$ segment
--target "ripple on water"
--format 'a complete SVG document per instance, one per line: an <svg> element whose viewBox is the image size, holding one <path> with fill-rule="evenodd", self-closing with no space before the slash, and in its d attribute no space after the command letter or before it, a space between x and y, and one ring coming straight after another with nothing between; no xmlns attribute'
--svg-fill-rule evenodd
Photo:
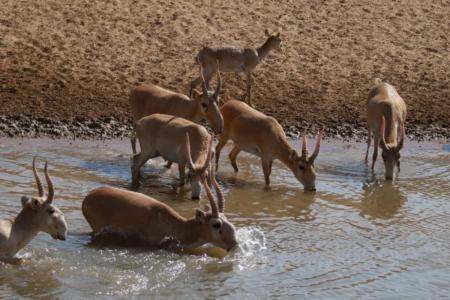
<svg viewBox="0 0 450 300"><path fill-rule="evenodd" d="M302 186L282 164L274 163L271 189L264 189L264 182L259 159L245 154L238 158L239 173L234 173L226 156L230 149L226 147L221 160L219 179L226 196L226 216L236 227L240 247L226 256L214 255L217 251L202 251L189 255L141 247L128 247L117 245L100 245L93 243L88 235L70 234L65 242L56 242L42 233L20 254L28 260L20 267L0 266L0 298L38 297L43 298L170 298L174 299L203 298L386 298L394 295L406 298L428 298L431 290L436 297L448 297L449 289L445 280L450 273L450 255L448 249L450 238L450 158L447 150L440 145L426 144L422 147L409 143L402 154L402 169L398 180L394 184L384 183L381 157L373 174L362 161L366 144L325 143L317 160L318 180L316 193L304 192ZM22 145L12 143L0 149L0 209L2 217L14 215L20 208L20 194L36 194L31 169L32 156L37 153L50 161L50 171L56 184L56 204L64 211L71 233L88 232L89 228L80 211L81 201L88 191L102 185L127 187L130 179L129 141L105 143L92 142L76 143L45 141L30 142L24 139ZM178 172L176 167L166 170L161 159L154 159L143 167L144 179L139 191L166 202L186 217L192 217L200 202L190 200L189 189L178 191Z"/></svg>

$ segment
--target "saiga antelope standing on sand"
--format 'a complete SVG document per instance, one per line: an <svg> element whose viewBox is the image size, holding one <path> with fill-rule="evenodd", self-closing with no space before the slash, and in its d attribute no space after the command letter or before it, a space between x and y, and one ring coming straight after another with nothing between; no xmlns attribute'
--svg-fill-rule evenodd
<svg viewBox="0 0 450 300"><path fill-rule="evenodd" d="M270 177L273 160L278 159L290 169L298 180L303 184L306 190L316 191L315 184L316 174L314 166L314 162L319 153L321 140L324 131L323 128L317 136L315 149L312 155L308 156L306 135L308 131L304 131L302 150L301 156L289 145L284 132L280 124L272 117L266 115L250 107L246 104L240 101L230 100L221 107L221 111L224 118L224 130L219 137L219 142L216 147L216 167L217 169L221 150L230 138L234 143L234 147L228 156L235 171L238 172L236 161L237 156L241 150L261 157L262 165L266 186L270 186Z"/></svg>
<svg viewBox="0 0 450 300"><path fill-rule="evenodd" d="M223 120L218 106L221 87L221 80L220 73L218 73L218 82L215 92L210 92L206 87L204 81L202 81L202 94L195 89L190 97L164 89L156 85L150 84L141 85L135 88L131 91L129 100L134 127L139 119L157 113L171 115L184 118L193 122L198 122L204 119L208 121L213 130L217 133L221 133L223 126ZM136 137L132 133L131 141L133 154L136 154ZM189 98L193 95L193 99Z"/></svg>
<svg viewBox="0 0 450 300"><path fill-rule="evenodd" d="M209 87L209 82L216 72L220 69L221 72L232 72L239 73L244 72L247 76L247 88L246 93L243 99L247 98L248 104L251 105L251 94L252 72L261 61L274 49L281 49L281 42L280 33L273 35L269 34L268 30L265 30L265 34L268 38L263 45L257 48L246 48L224 47L218 48L204 47L200 50L195 59L195 62L201 65L201 75L191 82L190 93L191 95L193 89L201 83L203 77L208 89Z"/></svg>
<svg viewBox="0 0 450 300"><path fill-rule="evenodd" d="M14 220L0 220L0 260L12 262L17 262L21 261L14 258L18 251L25 247L40 231L45 232L52 236L54 239L63 240L66 238L67 226L63 213L56 207L52 204L54 196L54 190L52 182L49 176L46 162L44 170L48 188L48 194L46 198L44 196L44 189L36 170L35 163L35 158L33 158L33 171L38 190L38 197L34 197L22 196L21 200L23 208Z"/></svg>
<svg viewBox="0 0 450 300"><path fill-rule="evenodd" d="M210 243L229 251L237 245L236 235L234 226L224 217L224 199L214 175L214 171L211 164L211 169L209 173L209 178L216 191L218 203L216 203L207 182L206 172L200 176L210 203L211 212L207 212L197 209L195 213L195 218L185 219L169 206L145 195L138 193L110 187L103 187L90 192L83 201L82 212L92 229L94 234L109 233L116 233L132 238L141 240L154 246L175 248L196 248L206 243ZM188 158L189 164L193 165L192 158L189 154ZM211 160L211 152L208 159Z"/></svg>
<svg viewBox="0 0 450 300"><path fill-rule="evenodd" d="M188 164L191 181L192 199L198 199L200 194L201 189L199 181L200 177L206 172L209 165L208 155L211 155L213 139L204 127L183 118L162 114L153 114L139 120L136 124L135 131L140 143L141 153L133 155L132 170L132 177L134 185L138 184L139 174L141 166L149 159L159 156L161 156L170 163L173 162L178 163L180 179L180 187L184 186L185 182L185 166ZM187 155L191 151L195 162L191 165Z"/></svg>
<svg viewBox="0 0 450 300"><path fill-rule="evenodd" d="M367 148L365 158L367 163L372 133L374 137L374 150L371 170L373 170L378 153L378 146L382 147L382 156L385 167L385 176L386 180L394 180L394 169L396 165L400 172L400 150L404 147L405 129L404 125L407 111L406 105L404 101L393 86L376 78L375 85L370 92L367 102L367 115L368 135ZM398 131L400 131L400 140L398 140Z"/></svg>

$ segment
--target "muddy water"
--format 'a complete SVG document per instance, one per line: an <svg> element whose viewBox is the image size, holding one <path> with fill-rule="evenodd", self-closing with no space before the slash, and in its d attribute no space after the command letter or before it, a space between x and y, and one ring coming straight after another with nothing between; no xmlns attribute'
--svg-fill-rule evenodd
<svg viewBox="0 0 450 300"><path fill-rule="evenodd" d="M228 218L237 226L241 248L221 259L205 255L186 255L141 247L93 242L85 233L90 230L80 211L81 201L88 191L105 184L127 188L129 177L129 141L95 142L81 142L37 140L0 140L0 217L13 216L20 208L20 195L37 193L30 168L32 156L38 154L51 162L51 171L56 187L56 203L64 212L70 227L70 234L65 242L55 241L43 233L19 254L27 260L22 266L0 266L0 298L30 297L76 299L136 298L189 299L228 297L246 299L275 297L290 298L398 298L402 296L410 298L448 297L450 293L450 146L441 144L422 144L408 143L402 157L402 171L395 185L383 183L381 160L374 176L362 161L365 144L324 143L317 162L319 175L316 194L305 193L287 169L277 162L274 166L271 190L265 190L259 160L243 152L238 159L240 173L234 174L228 162L229 146L223 151L219 178L227 197L226 207ZM189 190L177 191L177 172L175 167L166 171L163 161L156 159L146 166L144 172L146 179L140 191L166 202L186 216L191 216L198 203L190 200Z"/></svg>

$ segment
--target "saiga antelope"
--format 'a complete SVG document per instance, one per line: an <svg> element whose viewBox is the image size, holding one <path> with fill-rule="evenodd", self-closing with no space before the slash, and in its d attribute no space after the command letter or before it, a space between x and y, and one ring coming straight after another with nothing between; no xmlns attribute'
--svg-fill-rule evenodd
<svg viewBox="0 0 450 300"><path fill-rule="evenodd" d="M160 156L170 163L174 162L178 164L180 180L180 187L184 186L185 182L185 166L188 165L191 181L192 199L198 199L201 191L199 180L203 173L207 171L209 164L208 156L212 150L213 139L204 127L183 118L162 114L153 114L139 120L136 124L135 131L140 143L141 153L133 155L132 170L132 178L134 186L138 184L139 174L141 166L149 159ZM194 163L191 165L187 158L190 151L193 155Z"/></svg>
<svg viewBox="0 0 450 300"><path fill-rule="evenodd" d="M201 75L191 82L190 93L191 94L194 88L202 82L202 75L206 84L207 88L209 88L209 82L216 72L220 69L221 72L232 72L239 73L244 72L247 76L247 89L243 99L247 98L248 104L251 105L251 95L252 73L258 64L274 49L281 49L281 43L280 33L273 35L269 34L268 30L265 30L265 34L267 38L263 45L257 48L246 48L224 47L217 48L203 47L199 52L195 58L195 62L201 65Z"/></svg>
<svg viewBox="0 0 450 300"><path fill-rule="evenodd" d="M67 225L63 214L58 208L53 205L54 191L53 185L47 169L48 165L46 161L44 170L48 188L48 195L44 198L44 189L35 166L35 158L33 158L33 172L38 189L38 197L22 196L21 201L22 205L22 209L18 215L12 220L0 220L0 259L8 262L18 262L14 257L18 251L25 247L39 232L46 232L55 239L62 240L66 239Z"/></svg>
<svg viewBox="0 0 450 300"><path fill-rule="evenodd" d="M385 167L385 176L386 180L394 180L394 169L396 165L399 172L400 170L400 150L404 147L405 129L404 125L406 118L407 109L404 101L393 86L376 78L375 85L370 92L367 102L367 117L368 135L367 148L365 158L367 164L372 134L374 139L374 147L372 165L371 169L373 170L378 154L378 146L382 147L382 156ZM400 138L398 141L398 131L400 131Z"/></svg>
<svg viewBox="0 0 450 300"><path fill-rule="evenodd" d="M224 214L224 198L217 183L212 169L209 173L209 178L216 191L218 203L216 203L207 182L205 172L200 177L210 203L211 211L207 213L197 208L194 219L187 219L181 216L169 206L145 195L138 193L110 187L104 187L91 191L84 200L82 206L82 211L94 234L113 233L140 240L154 246L170 248L195 248L210 243L229 251L237 245L236 235L234 226L227 220ZM192 157L189 156L188 161L192 164Z"/></svg>
<svg viewBox="0 0 450 300"><path fill-rule="evenodd" d="M224 130L219 137L219 142L216 147L216 167L217 169L221 150L230 138L234 143L234 147L228 156L235 171L238 172L236 161L237 156L242 150L260 157L261 159L266 186L270 186L270 176L272 169L272 164L273 160L278 159L292 171L295 176L304 186L305 190L315 191L315 186L316 172L314 166L314 162L319 153L321 140L324 131L323 128L317 136L315 150L311 156L308 155L306 134L307 134L306 128L304 133L303 140L302 151L300 156L289 144L285 134L280 124L272 117L266 115L252 108L243 102L234 100L230 100L221 107L221 111L224 118Z"/></svg>
<svg viewBox="0 0 450 300"><path fill-rule="evenodd" d="M131 91L129 100L133 122L134 127L138 120L149 115L157 113L171 115L184 118L197 123L205 118L216 133L221 133L223 126L223 120L218 106L222 81L218 72L218 82L215 92L212 92L207 89L203 80L202 83L202 92L194 90L189 97L182 94L173 92L153 84L147 84L136 87ZM136 137L132 133L131 141L133 154L136 154Z"/></svg>

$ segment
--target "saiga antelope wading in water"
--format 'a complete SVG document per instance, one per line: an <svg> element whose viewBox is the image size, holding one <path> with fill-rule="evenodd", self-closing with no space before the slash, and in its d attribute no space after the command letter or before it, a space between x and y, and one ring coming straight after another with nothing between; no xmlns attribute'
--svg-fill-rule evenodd
<svg viewBox="0 0 450 300"><path fill-rule="evenodd" d="M33 172L38 189L38 197L34 197L22 196L21 201L23 208L14 220L0 220L0 260L15 262L20 262L13 257L23 248L40 232L46 232L55 239L61 240L65 240L67 231L67 225L63 214L58 208L53 205L54 191L53 185L48 173L46 161L44 171L48 189L48 195L44 198L44 189L35 166L35 158L33 158Z"/></svg>
<svg viewBox="0 0 450 300"><path fill-rule="evenodd" d="M400 150L404 147L405 129L404 125L407 111L406 105L404 101L393 86L376 78L375 85L370 92L367 102L367 115L368 135L367 148L365 157L365 161L368 162L368 157L372 133L374 140L374 147L372 164L371 169L374 170L374 166L378 155L378 147L380 146L382 150L382 156L385 167L385 176L386 180L394 180L394 173L395 165L400 172ZM400 133L400 140L398 140L398 130Z"/></svg>
<svg viewBox="0 0 450 300"><path fill-rule="evenodd" d="M180 180L180 187L184 186L185 182L185 166L188 165L191 182L192 199L198 199L200 194L201 189L199 181L201 176L206 172L210 163L213 139L204 127L183 118L162 114L153 114L139 120L136 124L135 131L140 143L141 153L133 155L132 164L132 177L133 185L137 186L141 166L148 160L155 157L161 156L170 163L174 162L178 164ZM192 153L193 163L188 160L188 153Z"/></svg>
<svg viewBox="0 0 450 300"><path fill-rule="evenodd" d="M235 144L229 155L231 163L235 171L238 172L236 161L237 156L242 150L260 157L261 159L266 186L270 186L270 177L273 160L278 159L292 171L295 176L304 186L305 190L316 191L315 185L316 173L314 166L314 162L318 155L320 150L320 144L324 129L323 128L317 136L315 150L311 156L308 155L306 134L307 134L306 128L304 133L303 140L302 151L300 156L289 144L285 134L280 124L272 117L266 115L252 108L243 102L234 100L229 100L221 107L221 111L224 118L224 130L219 137L219 142L216 147L216 167L217 169L221 150L230 138Z"/></svg>
<svg viewBox="0 0 450 300"><path fill-rule="evenodd" d="M209 173L209 178L216 191L218 203L216 203L207 182L206 172L200 177L210 203L211 211L207 213L197 208L194 219L185 219L169 206L145 195L138 193L110 187L99 188L89 193L84 200L82 206L82 211L94 234L109 233L115 233L124 236L141 240L155 246L173 248L196 248L204 244L209 243L229 251L237 245L236 235L234 226L227 220L224 214L224 199L214 175L214 171L211 164L211 169ZM192 161L191 156L187 161Z"/></svg>
<svg viewBox="0 0 450 300"><path fill-rule="evenodd" d="M211 79L218 70L222 72L246 73L247 77L247 89L244 98L247 98L248 104L251 105L251 94L252 72L261 61L274 49L281 50L281 43L280 33L273 35L270 34L266 28L265 33L267 39L263 45L257 48L246 48L224 47L217 48L207 47L203 47L199 52L195 58L195 63L201 64L201 75L191 82L190 93L191 94L194 88L202 82L202 75L207 87L209 90L209 83Z"/></svg>
<svg viewBox="0 0 450 300"><path fill-rule="evenodd" d="M136 126L137 121L144 117L157 113L171 115L184 118L193 122L198 122L206 118L212 129L217 133L221 133L223 126L223 120L218 106L222 80L218 72L218 82L215 92L212 92L207 89L203 80L202 83L202 92L195 90L191 93L190 97L182 94L173 92L153 84L147 84L136 87L131 91L129 100L131 112L133 120L133 126ZM136 138L133 131L131 141L133 154L136 154Z"/></svg>

